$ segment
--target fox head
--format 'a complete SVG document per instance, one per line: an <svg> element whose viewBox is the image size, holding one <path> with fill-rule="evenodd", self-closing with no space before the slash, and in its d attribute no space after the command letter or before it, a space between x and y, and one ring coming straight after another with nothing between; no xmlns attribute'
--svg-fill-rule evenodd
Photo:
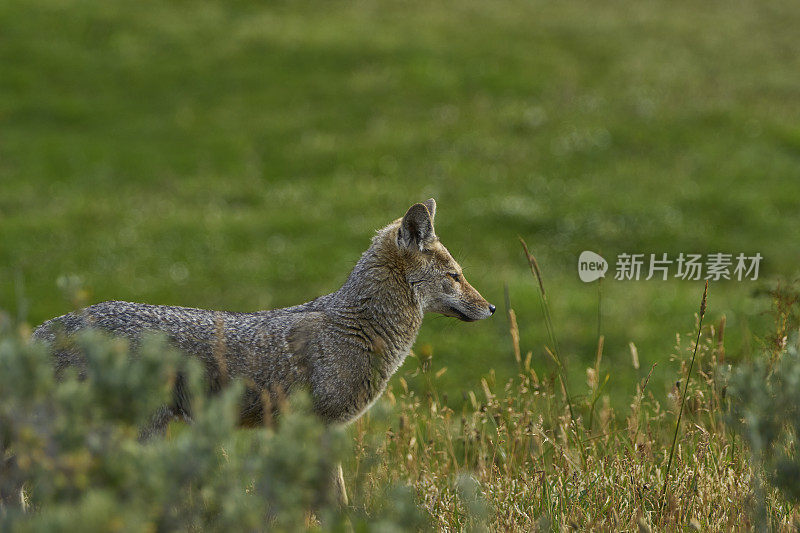
<svg viewBox="0 0 800 533"><path fill-rule="evenodd" d="M434 229L434 220L436 212L436 202L432 198L424 202L412 205L402 219L394 221L383 235L384 239L383 247L393 248L392 254L399 264L398 269L424 312L436 313L466 321L474 321L487 318L495 312L495 306L486 301L475 288L470 285L464 276L462 269L436 235Z"/></svg>

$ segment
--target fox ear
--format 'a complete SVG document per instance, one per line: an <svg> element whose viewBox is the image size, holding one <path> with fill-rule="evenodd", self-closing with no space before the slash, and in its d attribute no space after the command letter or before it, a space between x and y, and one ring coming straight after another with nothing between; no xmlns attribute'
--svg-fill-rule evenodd
<svg viewBox="0 0 800 533"><path fill-rule="evenodd" d="M435 235L434 233L432 217L428 207L424 204L418 203L411 206L403 218L401 224L398 234L398 243L401 247L412 248L418 248L421 252L424 248L424 244L433 239ZM435 212L435 202L431 201Z"/></svg>
<svg viewBox="0 0 800 533"><path fill-rule="evenodd" d="M422 203L424 204L427 209L430 215L431 222L435 222L436 206L436 201L432 198L431 198Z"/></svg>

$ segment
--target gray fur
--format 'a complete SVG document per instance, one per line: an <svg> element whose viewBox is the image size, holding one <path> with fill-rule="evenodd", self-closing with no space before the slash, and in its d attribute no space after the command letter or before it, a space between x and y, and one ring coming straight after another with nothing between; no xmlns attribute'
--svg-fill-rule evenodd
<svg viewBox="0 0 800 533"><path fill-rule="evenodd" d="M97 328L128 339L136 346L144 331L152 330L165 333L173 344L189 355L198 357L204 364L212 391L224 385L228 377L243 377L250 389L242 411L242 421L253 424L262 421L265 391L274 406L284 396L303 386L310 391L315 412L327 423L345 423L356 419L382 392L392 374L398 369L413 345L426 311L437 312L471 321L488 317L494 310L466 280L454 282L461 270L432 231L436 205L433 199L411 207L406 215L380 230L339 290L298 306L251 313L240 313L112 301L100 303L46 322L36 329L33 336L54 347L57 371L71 365L81 366L81 355L59 341L85 328ZM166 406L159 413L157 425L164 424L173 416L188 416L189 408L178 393L175 406Z"/></svg>

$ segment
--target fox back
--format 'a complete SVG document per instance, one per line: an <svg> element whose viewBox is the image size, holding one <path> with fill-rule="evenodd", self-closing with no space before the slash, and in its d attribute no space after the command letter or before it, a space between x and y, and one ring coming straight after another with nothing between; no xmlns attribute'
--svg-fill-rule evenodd
<svg viewBox="0 0 800 533"><path fill-rule="evenodd" d="M439 240L434 231L435 201L431 199L411 206L404 216L379 230L340 289L298 306L252 313L238 313L112 301L100 303L45 322L34 331L33 337L48 343L54 351L57 372L69 366L83 367L82 356L67 339L84 328L96 328L128 339L135 348L145 330L161 332L179 349L203 362L211 391L223 386L228 378L242 378L249 387L241 415L243 424L259 424L265 413L265 396L275 406L281 397L301 387L309 390L315 412L327 423L347 423L357 418L380 396L392 374L399 368L414 343L425 313L437 313L470 322L491 316L495 309L466 280L459 265ZM173 406L165 406L156 425L165 425L171 417L189 415L189 408L179 390Z"/></svg>

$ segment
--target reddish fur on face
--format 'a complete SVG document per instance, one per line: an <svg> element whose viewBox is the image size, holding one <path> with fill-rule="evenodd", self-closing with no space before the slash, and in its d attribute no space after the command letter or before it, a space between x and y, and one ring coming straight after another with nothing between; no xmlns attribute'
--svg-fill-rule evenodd
<svg viewBox="0 0 800 533"><path fill-rule="evenodd" d="M480 320L491 315L494 309L466 279L462 269L436 235L433 229L433 221L430 219L430 233L411 245L404 245L403 232L407 216L396 220L380 231L373 241L373 249L381 262L394 271L409 284L416 299L420 304L424 312L438 313L468 321ZM455 281L449 274L456 274L459 279Z"/></svg>

